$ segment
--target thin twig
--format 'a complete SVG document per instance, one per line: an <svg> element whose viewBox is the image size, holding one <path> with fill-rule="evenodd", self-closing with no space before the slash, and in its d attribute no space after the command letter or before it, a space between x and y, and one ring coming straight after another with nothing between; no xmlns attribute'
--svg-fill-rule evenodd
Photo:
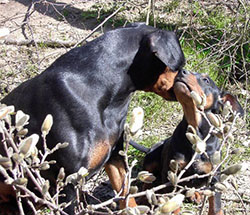
<svg viewBox="0 0 250 215"><path fill-rule="evenodd" d="M146 21L146 25L149 25L149 21L151 10L151 6L152 0L148 0L147 12Z"/></svg>
<svg viewBox="0 0 250 215"><path fill-rule="evenodd" d="M96 27L84 38L75 44L73 48L74 48L80 45L84 42L90 37L101 27L110 19L118 13L124 6L126 2L125 2L116 10L102 22Z"/></svg>
<svg viewBox="0 0 250 215"><path fill-rule="evenodd" d="M18 40L10 38L6 38L4 42L7 45L14 45L21 46L25 45L26 46L40 44L44 45L48 47L55 48L70 48L76 45L78 43L76 42L71 41L55 40L38 40L40 39L34 40L32 39Z"/></svg>
<svg viewBox="0 0 250 215"><path fill-rule="evenodd" d="M234 190L235 193L239 199L241 203L245 213L245 215L247 215L247 210L243 200L237 190L234 186L232 186ZM231 183L232 185L232 182Z"/></svg>

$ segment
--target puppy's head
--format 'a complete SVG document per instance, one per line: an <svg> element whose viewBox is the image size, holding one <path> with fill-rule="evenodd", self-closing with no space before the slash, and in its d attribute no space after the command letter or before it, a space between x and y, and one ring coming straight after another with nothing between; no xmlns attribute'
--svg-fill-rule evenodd
<svg viewBox="0 0 250 215"><path fill-rule="evenodd" d="M196 73L192 73L185 70L181 70L178 74L175 79L174 88L174 92L177 99L181 104L183 108L184 114L187 122L195 128L197 128L201 122L201 116L197 110L200 108L206 112L219 113L222 109L225 103L229 101L234 111L239 112L237 113L243 114L243 110L241 106L235 97L228 93L221 92L220 90L208 75L204 74ZM197 100L193 98L197 96Z"/></svg>

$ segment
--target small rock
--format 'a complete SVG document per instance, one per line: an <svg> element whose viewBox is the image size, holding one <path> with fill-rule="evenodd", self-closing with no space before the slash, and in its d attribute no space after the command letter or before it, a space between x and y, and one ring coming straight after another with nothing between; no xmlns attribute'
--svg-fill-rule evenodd
<svg viewBox="0 0 250 215"><path fill-rule="evenodd" d="M3 27L1 28L0 29L0 39L4 39L6 36L10 34L10 32L8 28ZM0 0L0 1L1 1L2 0Z"/></svg>
<svg viewBox="0 0 250 215"><path fill-rule="evenodd" d="M248 140L242 143L243 146L248 147L250 146L250 140Z"/></svg>

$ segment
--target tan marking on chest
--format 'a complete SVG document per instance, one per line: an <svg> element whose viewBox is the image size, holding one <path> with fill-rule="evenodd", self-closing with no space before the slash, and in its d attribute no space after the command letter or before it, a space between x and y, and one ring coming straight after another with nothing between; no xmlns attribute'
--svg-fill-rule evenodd
<svg viewBox="0 0 250 215"><path fill-rule="evenodd" d="M211 172L213 168L211 163L209 162L203 162L201 161L197 163L197 166L198 170L204 173L206 173L206 174Z"/></svg>
<svg viewBox="0 0 250 215"><path fill-rule="evenodd" d="M88 169L94 169L101 164L101 163L107 156L111 149L111 146L109 142L107 141L100 141L100 142L96 144L92 150L90 152L89 158Z"/></svg>

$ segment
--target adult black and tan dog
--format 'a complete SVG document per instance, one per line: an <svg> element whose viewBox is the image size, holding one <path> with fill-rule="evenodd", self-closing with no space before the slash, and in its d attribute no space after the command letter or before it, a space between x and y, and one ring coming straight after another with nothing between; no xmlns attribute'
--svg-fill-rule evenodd
<svg viewBox="0 0 250 215"><path fill-rule="evenodd" d="M174 92L177 99L181 104L184 112L184 116L182 120L174 131L173 135L169 138L156 144L151 148L146 148L134 142L129 143L138 149L147 153L144 160L143 169L153 173L157 179L155 183L164 183L168 181L168 171L171 171L170 161L173 160L178 163L179 171L185 168L185 167L191 159L195 152L192 142L191 144L185 135L188 130L188 124L194 127L198 136L203 140L208 134L211 126L205 117L197 109L191 95L191 91L195 92L200 96L206 98L206 104L204 108L204 112L206 115L210 113L220 113L225 103L229 101L232 106L232 109L242 115L244 113L243 109L235 97L228 93L222 92L206 74L192 73L182 69L175 78L174 88ZM203 175L211 172L213 167L211 161L213 154L220 148L220 140L212 133L206 142L205 153L197 154L195 161L186 171L183 177L186 177L195 174ZM209 197L209 215L222 215L221 204L221 194L216 191L215 196ZM205 184L207 180L207 177L202 179L193 179L181 185L186 185L189 187L199 187ZM219 170L212 180L212 185L219 181L220 173ZM149 187L146 185L145 189Z"/></svg>
<svg viewBox="0 0 250 215"><path fill-rule="evenodd" d="M60 167L64 167L67 175L76 172L82 167L87 168L89 172L88 179L104 166L113 187L116 191L120 191L124 181L125 169L123 158L117 152L123 148L123 129L126 118L131 93L137 90L155 92L167 100L176 100L172 88L175 76L185 63L185 59L176 35L172 32L161 30L139 23L111 31L81 47L73 49L59 58L45 71L34 78L23 83L4 98L1 102L6 104L12 105L30 115L31 120L28 128L30 133L39 133L43 121L47 114L53 114L54 124L47 138L48 147L51 148L59 142L69 142L69 146L55 153L51 158L56 160L57 164L47 173L47 177L55 178ZM67 199L72 199L73 189L68 188ZM135 201L131 198L129 205L134 207ZM70 208L68 213L72 214L74 209ZM121 202L121 208L125 204ZM123 194L127 191L124 188Z"/></svg>

